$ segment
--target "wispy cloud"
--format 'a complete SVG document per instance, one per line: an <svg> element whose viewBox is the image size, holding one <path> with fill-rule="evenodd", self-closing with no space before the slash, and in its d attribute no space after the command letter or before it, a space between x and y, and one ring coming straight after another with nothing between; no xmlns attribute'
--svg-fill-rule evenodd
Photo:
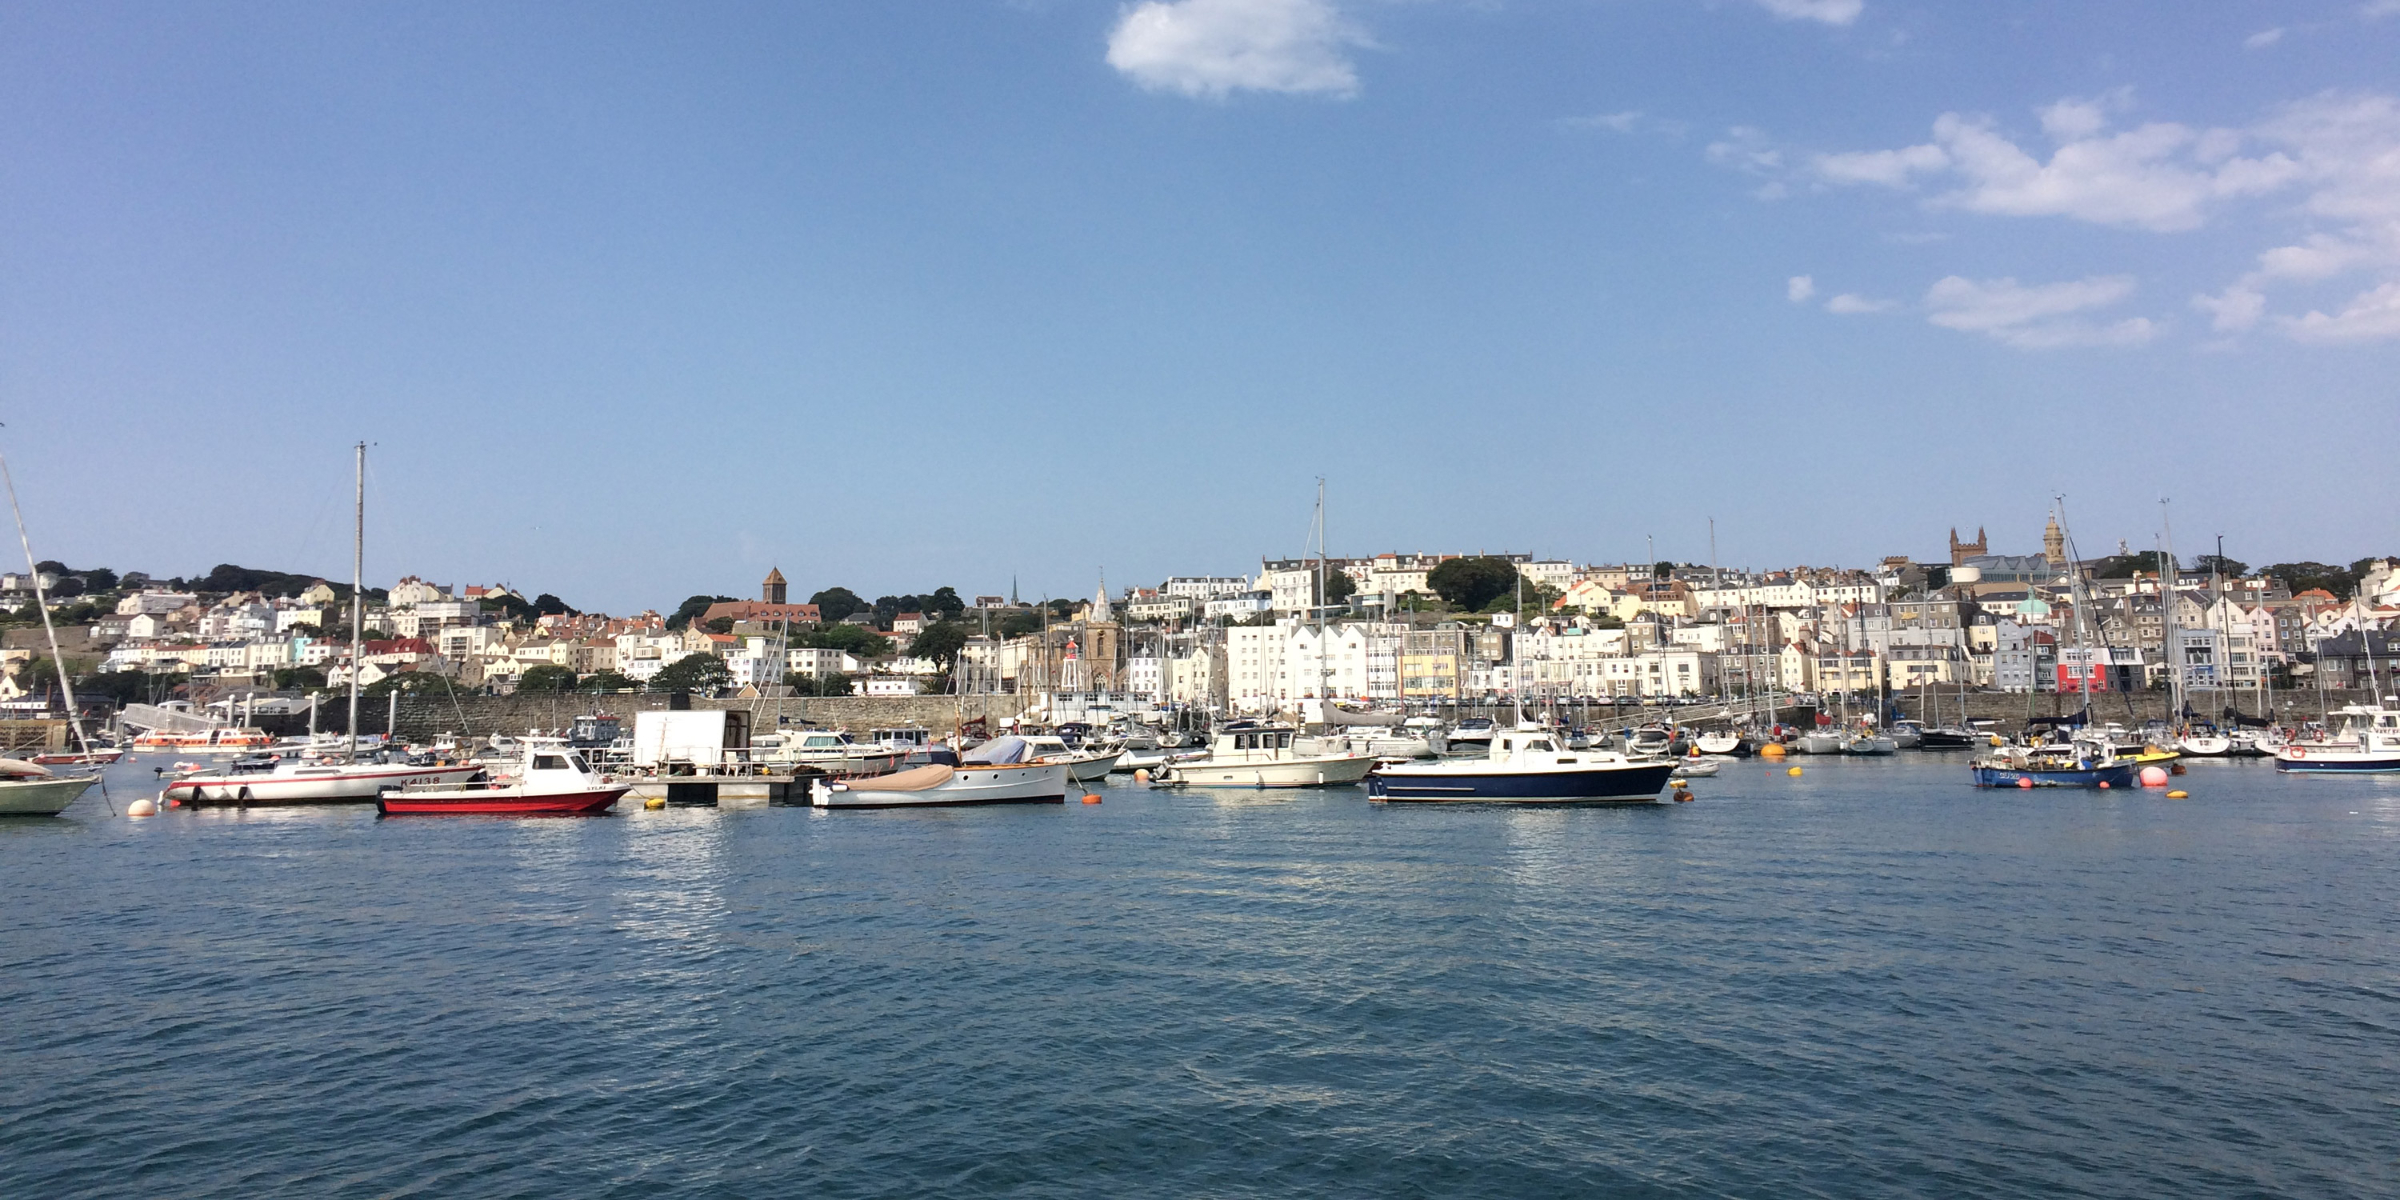
<svg viewBox="0 0 2400 1200"><path fill-rule="evenodd" d="M1145 88L1207 98L1221 98L1235 91L1247 90L1346 97L1358 91L1357 73L1346 52L1367 40L1328 0L1145 0L1126 9L1108 40L1107 62Z"/></svg>
<svg viewBox="0 0 2400 1200"><path fill-rule="evenodd" d="M1827 312L1839 315L1855 315L1881 313L1892 310L1896 305L1890 301L1870 299L1853 293L1842 293L1831 297L1824 306Z"/></svg>
<svg viewBox="0 0 2400 1200"><path fill-rule="evenodd" d="M2246 49L2263 49L2274 45L2281 41L2287 31L2281 27L2274 27L2252 34L2244 40L2243 44Z"/></svg>
<svg viewBox="0 0 2400 1200"><path fill-rule="evenodd" d="M1780 18L1791 20L1812 20L1838 26L1852 24L1864 10L1863 0L1755 0L1759 5Z"/></svg>
<svg viewBox="0 0 2400 1200"><path fill-rule="evenodd" d="M1792 276L1787 283L1787 299L1793 303L1805 303L1815 296L1816 290L1813 278L1806 275Z"/></svg>
<svg viewBox="0 0 2400 1200"><path fill-rule="evenodd" d="M1988 336L2016 348L2041 349L2075 346L2135 345L2152 340L2158 327L2146 318L2132 318L2104 325L2084 319L2082 314L2116 305L2131 296L2137 285L2130 276L2100 276L2051 284L2023 285L2012 277L1980 281L1952 275L1935 282L1924 297L1929 321L1936 326Z"/></svg>
<svg viewBox="0 0 2400 1200"><path fill-rule="evenodd" d="M2279 319L2280 326L2295 340L2316 343L2366 342L2400 339L2400 281L2394 281L2360 294L2338 313L2330 315L2315 309L2300 317Z"/></svg>

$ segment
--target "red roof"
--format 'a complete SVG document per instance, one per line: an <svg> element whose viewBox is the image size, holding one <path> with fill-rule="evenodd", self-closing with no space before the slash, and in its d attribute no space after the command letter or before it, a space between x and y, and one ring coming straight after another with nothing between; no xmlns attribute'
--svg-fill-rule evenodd
<svg viewBox="0 0 2400 1200"><path fill-rule="evenodd" d="M700 623L704 625L721 617L739 621L789 621L795 624L821 624L818 606L813 604L776 604L759 601L736 600L713 603L700 617Z"/></svg>

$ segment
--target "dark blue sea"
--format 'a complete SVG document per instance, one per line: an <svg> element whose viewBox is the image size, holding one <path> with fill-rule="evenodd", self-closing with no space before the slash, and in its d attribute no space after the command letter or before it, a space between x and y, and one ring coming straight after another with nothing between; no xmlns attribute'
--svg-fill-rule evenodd
<svg viewBox="0 0 2400 1200"><path fill-rule="evenodd" d="M2182 802L2151 792L1976 792L1958 756L1730 765L1687 805L1557 811L1378 807L1356 792L1206 795L1109 788L1103 805L831 814L784 808L633 810L593 819L397 818L353 808L111 818L94 792L62 818L0 822L0 1197L1239 1196L2393 1197L2400 1176L2400 778L2283 778L2264 765L2195 764ZM150 782L147 768L117 769L118 804Z"/></svg>

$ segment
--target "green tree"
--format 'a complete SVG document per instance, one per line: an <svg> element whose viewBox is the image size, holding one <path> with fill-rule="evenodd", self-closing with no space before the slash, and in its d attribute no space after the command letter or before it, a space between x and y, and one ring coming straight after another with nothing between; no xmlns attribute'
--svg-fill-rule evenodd
<svg viewBox="0 0 2400 1200"><path fill-rule="evenodd" d="M571 668L554 664L540 664L527 669L519 678L516 690L521 693L532 692L560 692L576 690L578 676Z"/></svg>
<svg viewBox="0 0 2400 1200"><path fill-rule="evenodd" d="M702 595L694 595L686 599L667 620L667 627L672 630L684 630L710 606L719 602L731 601L734 597Z"/></svg>
<svg viewBox="0 0 2400 1200"><path fill-rule="evenodd" d="M362 694L381 697L396 691L404 693L430 692L448 689L451 685L446 677L431 672L405 671L387 676L361 689Z"/></svg>
<svg viewBox="0 0 2400 1200"><path fill-rule="evenodd" d="M639 688L638 682L616 671L603 669L583 678L578 686L578 690L589 692L611 692Z"/></svg>
<svg viewBox="0 0 2400 1200"><path fill-rule="evenodd" d="M1328 567L1326 570L1321 603L1326 605L1346 603L1357 593L1357 584L1346 572Z"/></svg>
<svg viewBox="0 0 2400 1200"><path fill-rule="evenodd" d="M2196 568L2202 571L2211 571L2229 578L2241 577L2248 573L2248 565L2240 561L2212 554L2199 556L2195 564Z"/></svg>
<svg viewBox="0 0 2400 1200"><path fill-rule="evenodd" d="M153 702L169 695L186 681L181 674L148 674L138 671L98 673L80 680L76 684L78 699L105 697L119 705Z"/></svg>
<svg viewBox="0 0 2400 1200"><path fill-rule="evenodd" d="M2151 550L2131 554L2110 556L2095 566L2094 577L2102 579L2133 578L2136 573L2157 574L2162 572L2165 564L2165 557L2161 551Z"/></svg>
<svg viewBox="0 0 2400 1200"><path fill-rule="evenodd" d="M1447 604L1468 611L1478 611L1516 586L1517 573L1512 563L1502 558L1484 556L1454 558L1440 563L1428 576L1428 583Z"/></svg>
<svg viewBox="0 0 2400 1200"><path fill-rule="evenodd" d="M324 670L309 665L276 669L273 673L273 686L278 690L312 690L325 688L329 685Z"/></svg>
<svg viewBox="0 0 2400 1200"><path fill-rule="evenodd" d="M1044 623L1041 611L1030 608L1011 609L1001 620L997 632L1002 639L1010 639L1026 636L1042 630Z"/></svg>
<svg viewBox="0 0 2400 1200"><path fill-rule="evenodd" d="M687 690L698 693L712 693L730 682L730 672L724 660L717 655L704 653L689 655L670 664L657 673L651 680L650 689L654 691L671 691Z"/></svg>
<svg viewBox="0 0 2400 1200"><path fill-rule="evenodd" d="M825 625L800 639L806 647L837 650L864 658L874 658L890 653L891 643L888 639L863 626L848 624Z"/></svg>
<svg viewBox="0 0 2400 1200"><path fill-rule="evenodd" d="M910 644L909 652L912 656L929 659L939 664L946 671L955 663L969 635L966 626L956 621L940 620L926 627L917 634Z"/></svg>
<svg viewBox="0 0 2400 1200"><path fill-rule="evenodd" d="M943 586L936 589L930 596L924 597L925 611L942 613L951 618L955 618L965 611L965 603L951 586Z"/></svg>
<svg viewBox="0 0 2400 1200"><path fill-rule="evenodd" d="M850 616L872 607L846 587L837 586L816 592L808 602L818 607L821 620L828 625L838 623Z"/></svg>
<svg viewBox="0 0 2400 1200"><path fill-rule="evenodd" d="M578 611L569 606L554 594L542 593L532 602L532 609L538 615L578 615Z"/></svg>
<svg viewBox="0 0 2400 1200"><path fill-rule="evenodd" d="M707 632L717 634L730 634L736 622L731 616L722 616L705 622L704 628Z"/></svg>

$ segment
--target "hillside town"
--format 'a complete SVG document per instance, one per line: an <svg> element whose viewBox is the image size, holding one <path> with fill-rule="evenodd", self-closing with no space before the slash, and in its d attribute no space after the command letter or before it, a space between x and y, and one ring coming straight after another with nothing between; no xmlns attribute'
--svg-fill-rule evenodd
<svg viewBox="0 0 2400 1200"><path fill-rule="evenodd" d="M201 579L167 580L45 563L40 584L87 702L126 702L347 688L352 672L370 693L437 688L471 692L673 690L741 696L1088 695L1135 709L1178 707L1230 714L1285 713L1318 698L1396 707L1515 699L1622 703L1755 695L1903 693L1931 688L2019 693L2128 691L2180 683L2187 691L2365 687L2400 617L2400 568L2390 559L2253 568L2211 556L2180 563L2169 580L2156 552L2073 561L2054 518L2033 553L1994 553L1982 528L1937 556L1886 558L1874 567L1747 570L1678 563L1587 565L1517 553L1265 559L1254 574L1177 576L1076 601L934 592L869 600L836 586L796 603L780 568L767 574L755 599L696 595L669 614L601 615L502 584L455 586L408 575L366 596L356 660L352 661L347 584L226 566ZM52 706L28 574L0 574L0 598L12 611L0 697L20 715Z"/></svg>

